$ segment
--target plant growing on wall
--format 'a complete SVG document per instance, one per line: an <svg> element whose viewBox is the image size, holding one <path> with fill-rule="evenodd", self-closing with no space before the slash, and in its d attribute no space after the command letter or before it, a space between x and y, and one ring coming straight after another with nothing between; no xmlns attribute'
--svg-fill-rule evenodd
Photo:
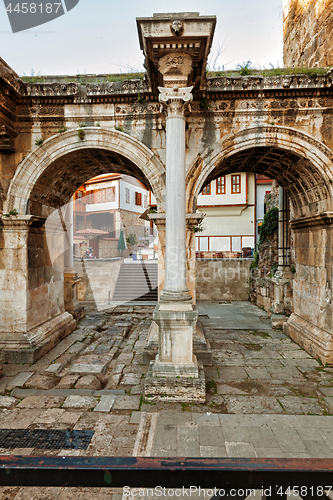
<svg viewBox="0 0 333 500"><path fill-rule="evenodd" d="M44 141L44 139L40 138L39 138L35 140L35 145L38 146L42 146L42 145Z"/></svg>
<svg viewBox="0 0 333 500"><path fill-rule="evenodd" d="M192 231L196 233L201 232L205 231L204 230L203 221L200 222L196 225L192 227Z"/></svg>
<svg viewBox="0 0 333 500"><path fill-rule="evenodd" d="M242 64L238 64L237 67L238 72L239 70L240 75L244 76L252 74L253 66L252 67L252 63L249 59L247 62L243 62Z"/></svg>
<svg viewBox="0 0 333 500"><path fill-rule="evenodd" d="M85 134L83 130L81 129L79 129L78 132L78 138L79 136L80 140L83 140L85 136Z"/></svg>
<svg viewBox="0 0 333 500"><path fill-rule="evenodd" d="M278 221L279 211L277 207L273 207L264 215L264 219L262 224L260 228L260 231L258 245L260 246L265 240L268 235L272 234L276 231L278 230Z"/></svg>

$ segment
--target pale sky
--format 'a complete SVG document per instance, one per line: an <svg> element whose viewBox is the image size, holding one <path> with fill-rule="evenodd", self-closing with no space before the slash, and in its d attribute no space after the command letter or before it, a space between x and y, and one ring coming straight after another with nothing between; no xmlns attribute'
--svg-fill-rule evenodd
<svg viewBox="0 0 333 500"><path fill-rule="evenodd" d="M136 17L150 17L153 13L160 12L198 11L202 15L217 15L217 24L212 51L212 58L216 54L219 46L223 46L223 51L215 65L233 70L237 65L250 60L255 67L264 68L283 66L282 13L282 0L167 0L80 0L79 4L68 13L48 23L13 35L3 1L0 0L0 55L19 75L40 74L115 73L142 70L143 57L139 47L136 24Z"/></svg>

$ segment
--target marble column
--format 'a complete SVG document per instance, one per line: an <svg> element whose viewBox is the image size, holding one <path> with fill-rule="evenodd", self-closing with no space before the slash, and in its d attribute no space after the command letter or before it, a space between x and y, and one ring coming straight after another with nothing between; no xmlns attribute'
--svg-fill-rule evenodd
<svg viewBox="0 0 333 500"><path fill-rule="evenodd" d="M186 200L185 179L186 175L185 166L185 110L192 100L192 87L182 88L171 88L159 87L160 95L159 99L166 112L166 223L165 284L161 298L161 302L192 301L186 283Z"/></svg>
<svg viewBox="0 0 333 500"><path fill-rule="evenodd" d="M197 309L192 306L192 298L186 285L186 218L185 163L185 111L192 99L192 87L182 88L177 87L171 88L159 87L160 95L159 99L166 112L166 226L165 249L165 283L159 302L154 312L153 318L158 327L158 353L145 381L145 396L157 400L180 401L194 401L203 402L205 398L205 387L203 369L199 371L196 357L193 352L193 337L198 317Z"/></svg>

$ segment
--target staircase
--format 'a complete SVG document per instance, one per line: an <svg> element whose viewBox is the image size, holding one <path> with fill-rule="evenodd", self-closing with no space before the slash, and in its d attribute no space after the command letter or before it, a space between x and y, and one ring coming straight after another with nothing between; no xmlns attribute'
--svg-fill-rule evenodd
<svg viewBox="0 0 333 500"><path fill-rule="evenodd" d="M158 263L147 263L143 262L129 263L123 263L121 266L114 294L112 300L115 301L127 302L132 301L146 301L157 302L158 298Z"/></svg>

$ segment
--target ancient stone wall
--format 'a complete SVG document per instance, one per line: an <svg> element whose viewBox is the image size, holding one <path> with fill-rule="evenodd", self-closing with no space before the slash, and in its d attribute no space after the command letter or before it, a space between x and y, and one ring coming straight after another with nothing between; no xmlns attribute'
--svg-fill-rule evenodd
<svg viewBox="0 0 333 500"><path fill-rule="evenodd" d="M196 262L196 296L197 300L207 300L211 301L228 300L248 300L250 271L249 268L251 259L198 259Z"/></svg>
<svg viewBox="0 0 333 500"><path fill-rule="evenodd" d="M81 302L88 302L95 303L98 307L107 305L109 297L112 300L118 277L121 265L124 259L117 257L119 258L107 259L98 259L94 260L84 259L74 259L74 269L81 279L77 286L77 290L78 300Z"/></svg>
<svg viewBox="0 0 333 500"><path fill-rule="evenodd" d="M327 67L333 65L333 3L329 0L285 0L284 11L283 29L284 35L284 66L299 67Z"/></svg>
<svg viewBox="0 0 333 500"><path fill-rule="evenodd" d="M117 248L118 243L118 239L110 238L100 238L99 241L99 258L103 259L104 258L114 258L119 256L119 254Z"/></svg>

